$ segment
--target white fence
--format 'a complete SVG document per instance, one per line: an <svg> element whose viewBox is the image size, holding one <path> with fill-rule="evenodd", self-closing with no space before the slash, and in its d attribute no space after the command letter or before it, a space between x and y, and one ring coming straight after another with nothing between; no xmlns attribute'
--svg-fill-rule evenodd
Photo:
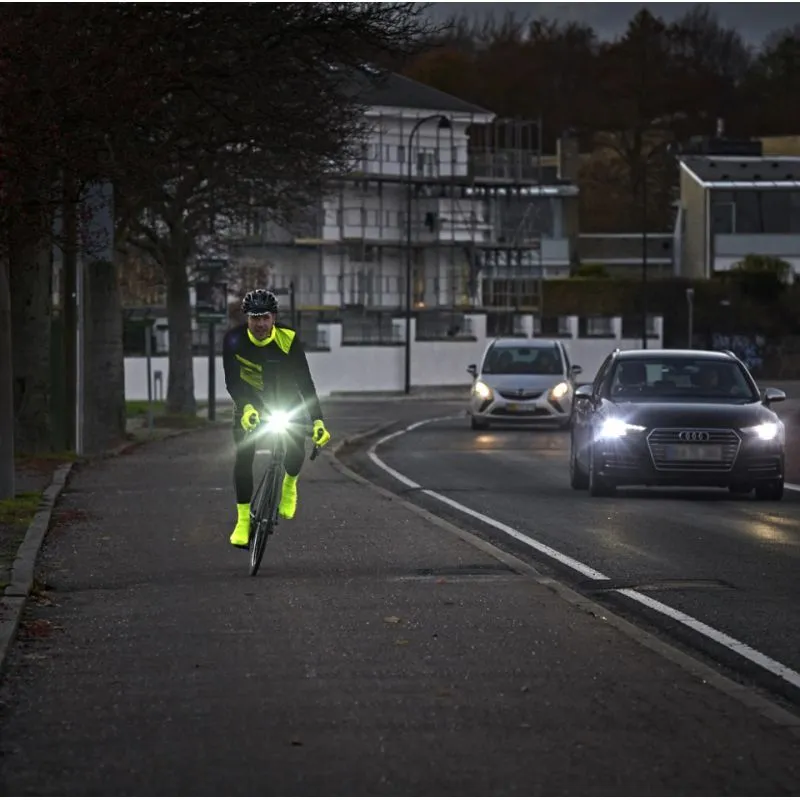
<svg viewBox="0 0 800 800"><path fill-rule="evenodd" d="M343 391L385 392L402 391L404 386L405 350L403 345L343 345L341 323L319 325L323 329L329 346L329 350L307 353L311 369L320 397ZM486 335L486 320L484 315L468 315L468 324L476 340L415 341L415 320L412 320L411 353L411 382L414 387L468 386L470 379L465 370L469 364L478 362L489 340ZM615 348L628 349L641 347L641 340L622 339L622 318L611 318L611 335L604 337L579 337L578 317L569 317L568 334L560 336L566 344L572 362L583 367L582 379L590 381L608 353ZM126 400L147 400L147 381L146 358L137 356L125 358ZM194 358L195 397L200 402L208 399L208 358L199 356ZM163 356L151 358L151 369L165 397L167 389L168 358ZM227 400L221 356L216 357L216 399ZM647 340L650 348L660 347L663 340L663 319L655 318L655 333ZM522 331L533 331L533 318L524 316L520 321Z"/></svg>

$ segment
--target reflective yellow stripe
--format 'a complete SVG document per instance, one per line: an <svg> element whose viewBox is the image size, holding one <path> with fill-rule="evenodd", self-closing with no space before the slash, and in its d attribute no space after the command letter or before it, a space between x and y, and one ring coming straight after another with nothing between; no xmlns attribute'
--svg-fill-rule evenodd
<svg viewBox="0 0 800 800"><path fill-rule="evenodd" d="M259 391L263 391L264 386L263 379L263 370L261 366L250 361L237 354L234 356L241 363L240 372L240 377L242 381Z"/></svg>
<svg viewBox="0 0 800 800"><path fill-rule="evenodd" d="M239 362L249 367L259 370L262 368L257 364L246 359L240 355L236 353L235 357Z"/></svg>

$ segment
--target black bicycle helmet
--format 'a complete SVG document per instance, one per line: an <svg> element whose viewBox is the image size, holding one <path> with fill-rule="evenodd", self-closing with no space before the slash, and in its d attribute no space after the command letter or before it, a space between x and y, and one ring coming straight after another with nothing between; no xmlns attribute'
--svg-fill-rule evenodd
<svg viewBox="0 0 800 800"><path fill-rule="evenodd" d="M248 315L255 316L259 316L267 314L276 314L278 310L278 302L274 293L264 289L256 289L247 293L243 299L241 307L243 312Z"/></svg>

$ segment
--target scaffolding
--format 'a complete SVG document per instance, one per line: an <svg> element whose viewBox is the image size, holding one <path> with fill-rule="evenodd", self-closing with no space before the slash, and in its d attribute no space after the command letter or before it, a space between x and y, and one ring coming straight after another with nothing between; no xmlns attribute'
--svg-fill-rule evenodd
<svg viewBox="0 0 800 800"><path fill-rule="evenodd" d="M331 185L330 193L287 230L255 221L233 250L244 263L268 263L275 287L295 283L299 311L343 320L345 338L386 340L397 334L390 320L406 308L406 274L411 273L412 300L419 338L468 335L463 315L469 310L483 310L505 333L519 312L542 315L542 283L549 273L543 245L555 239L566 241L562 217L554 198L577 195L575 185L560 179L555 157L542 154L541 121L497 120L486 114L409 112L367 116L372 128L361 149L361 158L351 173ZM553 274L563 274L566 266L562 257ZM441 126L441 116L448 118L449 127Z"/></svg>

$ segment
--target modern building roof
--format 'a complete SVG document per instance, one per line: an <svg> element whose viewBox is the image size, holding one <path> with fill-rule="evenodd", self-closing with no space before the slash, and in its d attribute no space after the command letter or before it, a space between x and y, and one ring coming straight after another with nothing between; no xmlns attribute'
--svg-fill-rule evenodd
<svg viewBox="0 0 800 800"><path fill-rule="evenodd" d="M470 114L493 115L493 112L449 94L396 73L369 68L352 72L352 91L364 105L408 108L435 111L445 111Z"/></svg>
<svg viewBox="0 0 800 800"><path fill-rule="evenodd" d="M753 157L731 156L683 156L681 160L681 166L693 179L706 188L728 189L745 188L800 188L800 157Z"/></svg>

